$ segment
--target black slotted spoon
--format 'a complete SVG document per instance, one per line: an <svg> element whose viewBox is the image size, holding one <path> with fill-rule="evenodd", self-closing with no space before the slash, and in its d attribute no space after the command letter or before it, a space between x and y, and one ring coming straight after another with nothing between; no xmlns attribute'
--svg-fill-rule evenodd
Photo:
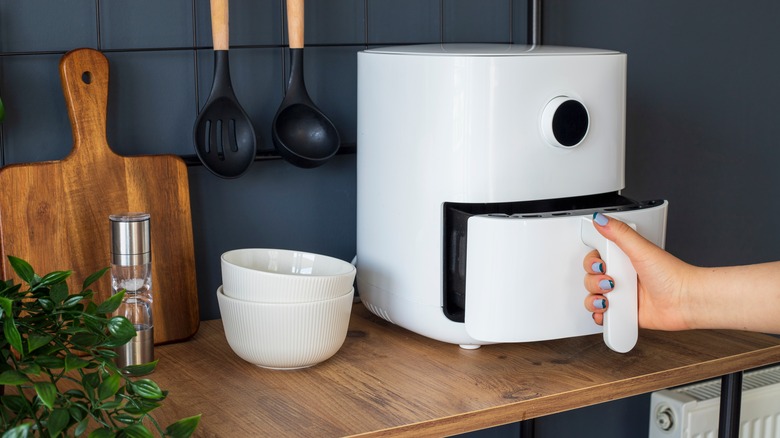
<svg viewBox="0 0 780 438"><path fill-rule="evenodd" d="M251 120L239 103L234 93L230 76L228 51L229 47L228 0L210 0L212 32L214 51L214 75L212 88L207 101L197 118L194 127L194 141L197 155L205 167L217 176L225 178L235 178L246 172L255 158L257 146L256 136Z"/></svg>

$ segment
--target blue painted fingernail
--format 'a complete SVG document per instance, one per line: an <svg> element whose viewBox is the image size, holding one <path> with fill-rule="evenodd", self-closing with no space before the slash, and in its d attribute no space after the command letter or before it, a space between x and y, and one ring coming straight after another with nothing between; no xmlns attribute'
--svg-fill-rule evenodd
<svg viewBox="0 0 780 438"><path fill-rule="evenodd" d="M593 306L598 309L605 309L606 307L606 300L602 298L598 298L600 299L595 299L593 302Z"/></svg>
<svg viewBox="0 0 780 438"><path fill-rule="evenodd" d="M603 263L599 262L594 262L591 267L592 271L598 273L604 273L603 267Z"/></svg>
<svg viewBox="0 0 780 438"><path fill-rule="evenodd" d="M604 279L599 282L599 286L601 290L606 291L612 290L614 287L614 283L612 280Z"/></svg>
<svg viewBox="0 0 780 438"><path fill-rule="evenodd" d="M593 221L597 223L597 224L601 226L605 226L608 222L608 218L606 216L599 212L595 212L593 215Z"/></svg>

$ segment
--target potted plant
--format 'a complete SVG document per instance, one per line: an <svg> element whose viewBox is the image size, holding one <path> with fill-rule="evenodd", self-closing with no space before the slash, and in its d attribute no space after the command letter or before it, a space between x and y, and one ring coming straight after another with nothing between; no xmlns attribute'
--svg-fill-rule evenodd
<svg viewBox="0 0 780 438"><path fill-rule="evenodd" d="M147 374L155 368L156 362L120 369L114 364L115 348L128 342L136 334L133 325L124 317L111 315L122 301L124 290L100 303L94 303L89 286L104 274L107 268L88 276L79 292L71 294L66 282L72 271L56 271L39 277L28 263L21 259L9 256L10 265L23 283L16 284L11 280L0 282L0 387L8 386L0 397L0 422L3 438L34 436L46 437L79 436L89 433L89 437L153 437L153 430L162 436L187 437L193 433L200 419L199 415L180 420L164 428L155 421L150 412L161 405L167 394L153 381L147 378L133 377Z"/></svg>

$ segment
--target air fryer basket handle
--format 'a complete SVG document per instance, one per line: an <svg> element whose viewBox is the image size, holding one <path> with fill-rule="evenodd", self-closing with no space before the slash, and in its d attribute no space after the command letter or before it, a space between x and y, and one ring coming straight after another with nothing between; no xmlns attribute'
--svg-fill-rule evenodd
<svg viewBox="0 0 780 438"><path fill-rule="evenodd" d="M605 344L611 349L620 353L625 353L629 351L636 345L638 338L638 315L637 274L629 259L625 254L615 243L608 240L597 231L590 217L583 217L581 225L581 237L584 244L599 251L601 258L605 261L609 274L614 280L615 288L606 295L609 301L608 310L604 313L603 334ZM636 229L636 225L628 223L632 228Z"/></svg>

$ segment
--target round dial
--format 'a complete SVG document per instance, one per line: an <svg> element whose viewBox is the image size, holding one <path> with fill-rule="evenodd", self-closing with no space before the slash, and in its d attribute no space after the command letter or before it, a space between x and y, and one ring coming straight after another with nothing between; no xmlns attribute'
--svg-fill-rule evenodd
<svg viewBox="0 0 780 438"><path fill-rule="evenodd" d="M578 145L583 141L587 134L589 129L589 115L585 106L579 101L573 98L566 96L558 96L553 99L546 105L542 114L541 127L542 133L546 141L553 146L567 148L573 147Z"/></svg>

